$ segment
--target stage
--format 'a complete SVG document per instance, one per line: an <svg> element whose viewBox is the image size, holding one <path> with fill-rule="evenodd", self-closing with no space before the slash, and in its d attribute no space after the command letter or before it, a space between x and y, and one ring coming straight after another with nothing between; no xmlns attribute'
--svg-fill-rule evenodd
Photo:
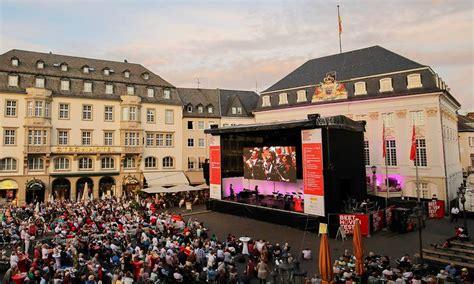
<svg viewBox="0 0 474 284"><path fill-rule="evenodd" d="M255 219L262 221L283 225L296 228L303 230L308 230L314 232L318 231L320 221L326 223L325 218L297 212L274 208L266 207L261 205L256 205L233 201L211 199L209 202L209 209L222 213Z"/></svg>

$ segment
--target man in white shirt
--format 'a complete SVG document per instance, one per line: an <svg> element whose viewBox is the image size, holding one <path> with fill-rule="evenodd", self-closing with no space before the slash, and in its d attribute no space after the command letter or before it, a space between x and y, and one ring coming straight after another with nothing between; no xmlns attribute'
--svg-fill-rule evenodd
<svg viewBox="0 0 474 284"><path fill-rule="evenodd" d="M458 223L456 222L458 222L459 209L457 206L453 206L451 209L451 220L449 221L454 222Z"/></svg>

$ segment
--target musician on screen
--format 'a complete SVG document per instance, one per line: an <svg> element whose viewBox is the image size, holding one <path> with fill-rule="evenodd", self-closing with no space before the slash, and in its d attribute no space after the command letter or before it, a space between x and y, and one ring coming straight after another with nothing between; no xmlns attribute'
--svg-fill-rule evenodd
<svg viewBox="0 0 474 284"><path fill-rule="evenodd" d="M277 158L276 152L272 149L270 149L267 154L266 159L264 163L264 167L266 180L273 181L279 181L282 179L281 178L278 171L277 166L276 160Z"/></svg>
<svg viewBox="0 0 474 284"><path fill-rule="evenodd" d="M279 165L278 166L278 170L281 177L281 180L287 182L295 182L296 176L296 172L295 168L292 163L292 159L290 154L284 154L281 159L281 161Z"/></svg>
<svg viewBox="0 0 474 284"><path fill-rule="evenodd" d="M247 159L245 163L246 167L246 176L250 176L250 178L254 179L261 180L265 179L264 166L264 162L262 156L262 154L259 148L255 147L252 151L251 156Z"/></svg>

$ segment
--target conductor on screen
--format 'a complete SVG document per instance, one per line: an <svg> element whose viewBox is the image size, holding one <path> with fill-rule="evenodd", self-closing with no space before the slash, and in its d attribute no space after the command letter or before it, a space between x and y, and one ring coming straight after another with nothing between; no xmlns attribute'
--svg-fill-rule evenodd
<svg viewBox="0 0 474 284"><path fill-rule="evenodd" d="M261 180L265 179L264 166L264 162L260 148L255 147L252 151L251 149L251 154L249 158L245 161L245 177L248 178L252 179Z"/></svg>

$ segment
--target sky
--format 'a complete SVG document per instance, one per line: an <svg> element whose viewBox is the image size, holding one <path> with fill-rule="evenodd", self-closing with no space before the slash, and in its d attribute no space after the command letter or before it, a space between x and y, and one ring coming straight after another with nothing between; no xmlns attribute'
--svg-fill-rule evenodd
<svg viewBox="0 0 474 284"><path fill-rule="evenodd" d="M329 0L259 1L198 1L90 0L86 1L60 0L48 1L0 0L0 53L13 49L21 49L102 59L140 63L174 85L180 87L197 87L198 77L201 88L219 88L263 91L309 59L339 53L337 13L339 3L343 23L342 44L343 51L347 51L379 45L432 68L449 86L453 95L462 105L462 109L474 111L474 0L451 0L333 1Z"/></svg>

